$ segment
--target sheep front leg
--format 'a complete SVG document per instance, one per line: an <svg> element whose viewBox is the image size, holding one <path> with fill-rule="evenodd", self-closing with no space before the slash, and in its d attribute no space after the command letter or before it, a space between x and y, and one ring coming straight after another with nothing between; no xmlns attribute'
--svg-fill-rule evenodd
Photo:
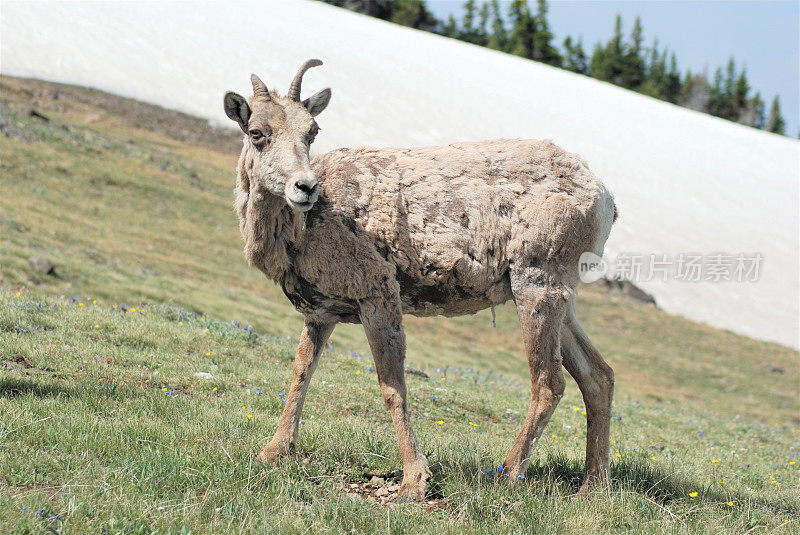
<svg viewBox="0 0 800 535"><path fill-rule="evenodd" d="M318 362L319 357L326 342L333 330L335 324L318 324L306 320L293 365L293 378L286 399L286 403L275 434L272 439L260 452L255 459L260 462L274 462L281 456L287 454L293 450L299 433L299 425L302 409L310 381Z"/></svg>
<svg viewBox="0 0 800 535"><path fill-rule="evenodd" d="M407 392L404 373L404 363L406 347L399 296L392 296L392 299L380 299L366 300L362 302L360 315L373 355L383 399L390 412L398 438L403 462L403 480L398 494L399 498L421 501L425 498L426 483L431 475L426 459L421 451L411 426L407 405Z"/></svg>

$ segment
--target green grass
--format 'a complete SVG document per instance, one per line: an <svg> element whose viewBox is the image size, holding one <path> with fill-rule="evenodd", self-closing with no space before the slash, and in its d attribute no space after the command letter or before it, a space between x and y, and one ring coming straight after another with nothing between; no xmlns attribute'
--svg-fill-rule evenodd
<svg viewBox="0 0 800 535"><path fill-rule="evenodd" d="M370 473L390 473L402 467L390 419L383 406L370 360L333 346L325 351L310 391L297 452L278 467L257 467L252 459L276 425L291 367L293 340L247 332L239 325L214 320L164 305L136 306L125 312L111 302L83 303L30 294L0 296L3 358L18 362L0 381L0 532L42 532L50 526L68 533L97 532L102 528L121 533L178 532L181 527L196 533L272 531L379 532L415 533L506 532L598 532L628 530L644 533L745 531L752 528L792 531L800 510L797 495L797 429L723 420L703 410L677 410L618 400L614 409L612 488L588 501L571 499L580 482L585 433L582 401L568 394L549 426L524 483L512 488L485 473L503 460L527 406L527 389L485 373L451 368L444 379L432 369L429 379L408 375L415 425L434 472L432 492L446 500L443 506L428 512L423 505L384 506L345 495L350 484L367 481ZM212 373L213 379L198 379L196 372Z"/></svg>
<svg viewBox="0 0 800 535"><path fill-rule="evenodd" d="M571 499L580 481L585 437L583 405L571 381L522 484L510 489L484 472L502 461L518 431L529 397L527 368L512 306L498 309L497 328L492 329L490 312L462 318L407 318L410 366L428 371L429 379L408 375L415 428L434 472L430 490L438 505L383 505L346 494L353 485L402 468L390 419L382 403L363 334L358 326L338 326L311 385L297 452L277 467L255 466L253 457L275 429L302 320L275 286L245 265L230 200L236 154L226 154L132 127L126 117L64 96L53 101L39 95L36 83L1 77L3 119L14 128L1 135L0 292L0 533L208 533L293 532L358 533L566 533L633 532L638 533L799 532L799 455L798 352L671 316L655 308L597 291L582 291L579 314L589 334L617 373L613 428L612 488L587 501ZM39 254L56 262L56 277L34 272L26 259ZM25 113L30 101L51 119L47 122ZM211 381L194 376L199 371L213 374Z"/></svg>

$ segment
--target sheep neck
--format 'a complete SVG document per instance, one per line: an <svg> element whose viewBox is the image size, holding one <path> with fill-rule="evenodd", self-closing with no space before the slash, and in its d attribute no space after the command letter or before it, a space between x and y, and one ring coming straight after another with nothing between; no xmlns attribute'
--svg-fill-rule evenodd
<svg viewBox="0 0 800 535"><path fill-rule="evenodd" d="M272 194L258 186L253 186L248 197L246 216L242 230L245 241L245 254L250 264L258 268L280 285L291 267L292 260L297 250L295 243L302 233L303 217L295 213L286 203L284 199Z"/></svg>

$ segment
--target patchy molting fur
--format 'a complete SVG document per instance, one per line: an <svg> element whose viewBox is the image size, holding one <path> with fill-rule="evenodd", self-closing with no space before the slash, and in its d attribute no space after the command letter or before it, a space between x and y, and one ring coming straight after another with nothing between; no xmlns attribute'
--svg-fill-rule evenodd
<svg viewBox="0 0 800 535"><path fill-rule="evenodd" d="M458 143L440 147L401 149L354 148L337 150L318 156L310 163L319 180L320 198L306 216L294 212L284 201L253 182L248 173L251 160L244 150L239 162L236 206L248 261L281 286L297 308L305 314L336 321L358 321L358 301L379 292L382 287L396 287L400 294L404 313L423 316L441 314L452 316L473 313L513 298L509 278L510 264L559 266L559 281L573 288L578 282L578 257L586 250L601 254L616 213L611 195L578 157L565 152L548 141L497 140L477 143Z"/></svg>
<svg viewBox="0 0 800 535"><path fill-rule="evenodd" d="M404 376L405 342L402 313L458 315L472 313L514 298L531 373L531 402L523 426L502 467L512 482L525 471L535 445L564 391L563 365L579 385L587 410L586 474L581 494L597 483L608 483L610 415L614 376L581 327L574 310L579 256L587 250L601 255L617 212L611 195L578 157L563 151L548 141L501 140L409 149L339 149L309 160L308 150L317 128L313 118L326 107L331 91L325 90L300 103L300 80L305 69L322 63L309 59L295 77L295 99L271 94L254 74L254 98L247 104L242 96L230 92L225 98L225 112L247 133L238 166L235 205L249 263L278 283L305 319L284 409L274 436L255 459L270 462L291 451L298 436L300 414L310 380L325 343L337 322L362 323L371 348L383 398L392 416L403 460L403 481L398 495L422 500L431 473L411 427Z"/></svg>

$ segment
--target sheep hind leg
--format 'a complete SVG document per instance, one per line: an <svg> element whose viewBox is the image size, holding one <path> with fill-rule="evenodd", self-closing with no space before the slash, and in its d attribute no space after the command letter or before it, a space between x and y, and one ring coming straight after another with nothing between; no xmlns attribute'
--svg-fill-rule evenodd
<svg viewBox="0 0 800 535"><path fill-rule="evenodd" d="M609 484L609 462L611 409L614 385L614 372L594 347L578 321L575 312L574 299L570 304L562 329L561 344L561 353L564 366L577 383L581 391L586 408L587 422L587 438L584 482L577 494L584 495L593 487Z"/></svg>
<svg viewBox="0 0 800 535"><path fill-rule="evenodd" d="M403 478L397 497L404 500L422 501L425 496L427 481L431 475L425 456L421 451L411 426L407 403L407 391L404 373L404 363L406 347L399 296L391 296L386 298L366 300L361 303L361 320L372 351L383 399L391 415L396 432L403 462Z"/></svg>
<svg viewBox="0 0 800 535"><path fill-rule="evenodd" d="M560 334L567 303L565 297L568 293L566 286L539 283L542 277L524 272L512 277L512 290L516 304L526 352L530 368L532 381L530 406L522 428L503 465L505 474L513 480L524 474L530 459L531 453L553 413L564 392L565 382L562 370L560 347Z"/></svg>
<svg viewBox="0 0 800 535"><path fill-rule="evenodd" d="M260 452L256 458L257 462L275 462L278 458L291 452L294 448L299 432L300 417L310 381L324 346L334 328L335 324L319 324L306 321L300 339L293 366L293 376L291 384L285 399L286 403L275 434L271 440Z"/></svg>

